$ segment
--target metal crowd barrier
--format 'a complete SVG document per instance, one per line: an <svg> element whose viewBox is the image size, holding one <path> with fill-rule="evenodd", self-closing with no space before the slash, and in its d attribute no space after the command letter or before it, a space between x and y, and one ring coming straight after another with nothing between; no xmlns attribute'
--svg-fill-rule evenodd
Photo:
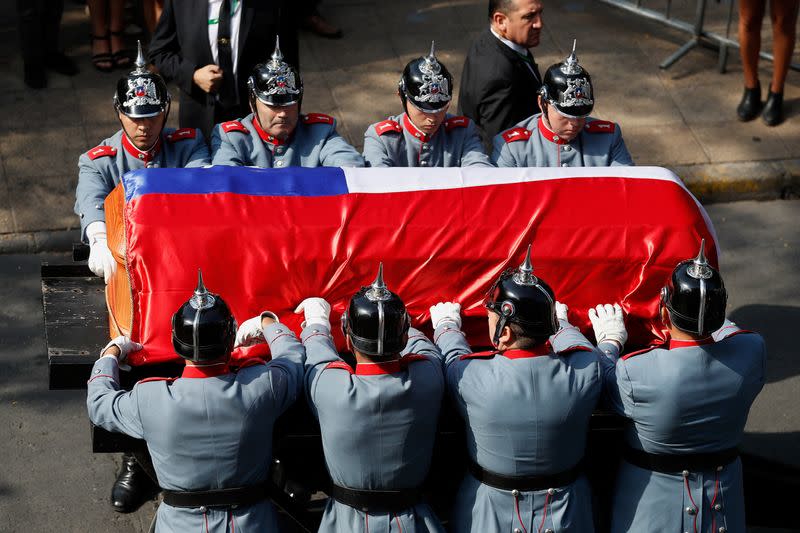
<svg viewBox="0 0 800 533"><path fill-rule="evenodd" d="M739 48L738 40L730 38L733 15L734 0L724 0L728 5L725 36L704 29L707 0L697 0L694 22L692 23L672 17L672 0L666 0L665 12L661 12L641 6L644 0L598 0L604 3L624 10L645 18L659 22L690 34L692 38L658 65L663 69L667 69L693 49L703 43L719 49L719 72L725 73L729 47ZM773 61L773 55L762 51L760 57L769 61ZM789 68L800 72L800 65L792 63Z"/></svg>

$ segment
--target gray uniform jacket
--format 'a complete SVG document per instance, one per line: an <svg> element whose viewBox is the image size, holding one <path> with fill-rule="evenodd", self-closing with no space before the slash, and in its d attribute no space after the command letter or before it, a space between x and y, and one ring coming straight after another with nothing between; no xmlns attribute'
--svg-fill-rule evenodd
<svg viewBox="0 0 800 533"><path fill-rule="evenodd" d="M213 130L211 144L213 165L245 166L254 166L262 168L309 167L365 167L364 161L360 154L337 133L335 119L331 116L318 113L312 113L300 116L294 134L286 141L281 141L263 131L252 113L239 121L231 121L216 125Z"/></svg>
<svg viewBox="0 0 800 533"><path fill-rule="evenodd" d="M607 374L606 385L610 405L617 413L633 420L625 435L626 446L651 453L673 455L715 452L739 446L750 407L764 385L766 357L764 340L759 335L734 328L726 336L715 342L712 337L700 342L671 340L665 346L628 354L617 362L616 371ZM738 458L719 469L688 471L685 479L681 473L666 474L640 468L625 461L621 463L614 495L611 530L615 532L710 532L745 533L745 525L741 462Z"/></svg>
<svg viewBox="0 0 800 533"><path fill-rule="evenodd" d="M191 128L178 129L165 128L159 141L153 149L145 152L136 148L121 130L94 148L79 157L79 174L74 211L80 218L82 237L85 241L85 229L91 223L97 221L105 221L104 200L119 182L121 177L128 171L145 168L171 168L198 167L210 164L209 151L202 134L199 130Z"/></svg>
<svg viewBox="0 0 800 533"><path fill-rule="evenodd" d="M310 325L300 334L308 355L306 362L306 392L312 411L319 420L327 468L334 483L347 488L365 490L391 490L415 488L421 486L429 470L441 401L444 391L444 379L440 352L422 333L412 328L409 332L409 339L401 361L357 365L354 370L339 358L326 326ZM428 505L423 503L396 513L371 511L366 513L330 498L319 531L324 532L351 533L358 531L408 533L444 530Z"/></svg>
<svg viewBox="0 0 800 533"><path fill-rule="evenodd" d="M364 157L370 167L440 167L493 166L484 151L477 128L471 120L464 116L447 115L445 121L431 137L419 130L405 113L372 125L365 131L364 150Z"/></svg>
<svg viewBox="0 0 800 533"><path fill-rule="evenodd" d="M606 361L579 332L577 341L555 354L546 343L534 351L518 350L472 354L463 333L451 323L445 323L435 330L434 338L445 358L448 393L466 423L467 449L470 459L485 470L508 476L547 476L571 470L583 458L590 417L601 396L603 373L614 364ZM583 474L570 484L539 491L505 491L479 482L467 473L457 495L450 529L454 532L497 533L524 531L592 533L593 529L590 486Z"/></svg>
<svg viewBox="0 0 800 533"><path fill-rule="evenodd" d="M269 344L273 358L269 363L258 362L232 373L224 366L206 368L186 367L181 378L173 379L155 379L140 381L129 393L119 388L118 364L114 358L103 357L96 362L88 387L87 408L92 422L110 431L115 431L146 440L160 487L174 491L196 491L252 486L266 481L271 461L274 422L301 394L305 351L295 335L282 324L276 323L266 327L264 334ZM220 532L277 531L277 521L271 501L238 507L178 508L162 503L158 510L156 532Z"/></svg>
<svg viewBox="0 0 800 533"><path fill-rule="evenodd" d="M547 128L539 113L494 137L493 144L492 162L499 167L571 167L632 166L633 162L622 137L621 129L618 124L589 117L582 131L572 141L567 142Z"/></svg>

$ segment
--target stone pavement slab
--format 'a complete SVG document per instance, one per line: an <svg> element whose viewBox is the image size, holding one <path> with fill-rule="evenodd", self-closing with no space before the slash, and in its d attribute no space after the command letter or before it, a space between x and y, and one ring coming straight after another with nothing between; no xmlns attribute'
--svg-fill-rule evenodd
<svg viewBox="0 0 800 533"><path fill-rule="evenodd" d="M545 0L545 25L540 46L533 50L542 71L568 54L574 38L578 40L578 54L596 83L596 116L619 122L636 164L667 166L677 171L703 202L796 194L800 180L800 73L790 71L785 94L788 121L779 127L767 128L759 120L745 124L738 122L734 112L742 90L741 69L737 49L730 50L726 74L719 73L717 51L699 46L667 70L658 69L659 63L690 38L684 33L593 0ZM51 74L49 88L35 92L23 86L14 17L0 21L0 196L0 251L24 251L63 242L54 234L78 227L72 208L78 156L118 129L118 123L110 101L121 70L108 75L91 68L88 19L82 3L66 2L61 35L68 54L78 61L82 74L74 79ZM487 26L487 0L325 0L321 6L323 13L346 32L342 40L328 40L301 32L301 64L306 90L303 108L336 116L340 133L360 150L366 126L402 110L395 90L405 62L425 53L436 39L438 55L455 76L456 94L450 112L457 112L457 95L464 58L472 40ZM728 1L708 3L706 28L724 34ZM672 0L672 16L691 22L697 0ZM771 30L768 20L764 22L763 49L771 49ZM771 73L771 64L762 61L760 72L764 87ZM641 0L644 7L663 11L663 0ZM178 104L176 97L169 123L177 127ZM10 14L15 8L10 0L0 0Z"/></svg>

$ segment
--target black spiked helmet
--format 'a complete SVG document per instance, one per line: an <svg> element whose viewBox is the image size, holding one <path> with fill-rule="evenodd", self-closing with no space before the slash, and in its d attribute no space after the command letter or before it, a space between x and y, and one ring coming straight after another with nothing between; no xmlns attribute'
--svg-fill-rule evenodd
<svg viewBox="0 0 800 533"><path fill-rule="evenodd" d="M135 69L118 81L116 90L113 100L115 108L118 111L131 118L145 118L157 116L158 114L167 112L170 102L170 97L165 82L161 76L147 70L145 61L140 41L139 40L137 57L135 63Z"/></svg>
<svg viewBox="0 0 800 533"><path fill-rule="evenodd" d="M452 99L453 78L443 63L439 62L435 55L435 43L432 41L430 55L412 60L406 65L399 83L398 89L404 106L408 100L416 107L425 112L434 113L444 108Z"/></svg>
<svg viewBox="0 0 800 533"><path fill-rule="evenodd" d="M556 332L558 324L555 312L555 295L549 285L534 275L531 260L531 246L529 245L524 262L518 268L505 270L488 291L484 305L499 315L500 319L493 335L493 345L496 347L503 329L509 322L518 323L529 336L537 338L548 337Z"/></svg>
<svg viewBox="0 0 800 533"><path fill-rule="evenodd" d="M203 362L219 359L230 354L234 345L236 330L236 322L228 306L220 296L209 292L204 285L201 272L198 270L198 284L192 297L177 310L172 319L172 337L174 350L182 357L195 362Z"/></svg>
<svg viewBox="0 0 800 533"><path fill-rule="evenodd" d="M698 255L694 258L679 263L674 270L667 285L662 290L662 303L668 310L672 324L680 330L697 335L708 335L721 327L724 321L727 301L727 293L721 276L718 271L708 264L705 254L705 239L702 239Z"/></svg>
<svg viewBox="0 0 800 533"><path fill-rule="evenodd" d="M267 105L274 106L287 106L301 102L303 93L303 83L298 71L288 63L283 60L283 56L280 50L279 37L276 37L275 49L269 61L255 66L247 81L253 108L255 98Z"/></svg>
<svg viewBox="0 0 800 533"><path fill-rule="evenodd" d="M398 295L388 289L383 281L383 266L381 262L375 281L371 285L362 287L351 299L346 311L342 317L342 325L345 336L349 336L355 350L378 359L392 356L402 351L406 344L410 321L404 304Z"/></svg>
<svg viewBox="0 0 800 533"><path fill-rule="evenodd" d="M551 65L547 70L544 76L540 94L547 103L554 106L559 113L569 118L583 118L589 115L593 109L594 105L593 87L590 74L578 62L575 49L577 41L574 40L572 53L566 58L564 62Z"/></svg>

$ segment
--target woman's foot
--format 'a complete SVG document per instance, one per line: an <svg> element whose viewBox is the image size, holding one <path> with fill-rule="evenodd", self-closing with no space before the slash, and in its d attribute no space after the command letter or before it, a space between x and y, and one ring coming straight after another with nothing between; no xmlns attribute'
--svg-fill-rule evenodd
<svg viewBox="0 0 800 533"><path fill-rule="evenodd" d="M762 105L760 97L760 84L753 88L745 88L743 95L737 110L737 114L740 121L750 121L757 117L762 108Z"/></svg>
<svg viewBox="0 0 800 533"><path fill-rule="evenodd" d="M111 39L111 54L114 66L117 68L124 69L131 66L132 62L130 51L125 48L124 31L120 29L120 31L110 31Z"/></svg>
<svg viewBox="0 0 800 533"><path fill-rule="evenodd" d="M765 123L769 126L775 126L783 122L784 118L783 107L783 92L776 93L769 89L767 100L763 109L762 117Z"/></svg>
<svg viewBox="0 0 800 533"><path fill-rule="evenodd" d="M91 53L92 51L91 61L94 67L101 72L110 72L114 69L113 59L110 50L110 40L108 35L94 36L96 35L90 35L91 41Z"/></svg>

